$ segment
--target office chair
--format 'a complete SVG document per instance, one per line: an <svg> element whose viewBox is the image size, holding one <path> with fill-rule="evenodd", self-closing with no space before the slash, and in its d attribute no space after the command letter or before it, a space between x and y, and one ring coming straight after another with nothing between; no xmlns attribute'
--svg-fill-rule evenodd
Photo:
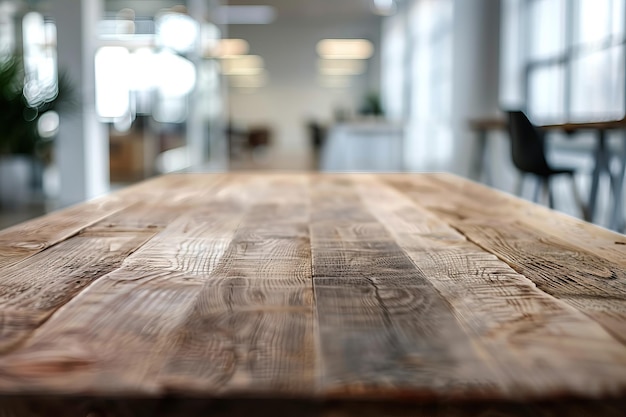
<svg viewBox="0 0 626 417"><path fill-rule="evenodd" d="M525 176L530 175L536 178L534 201L539 203L539 195L541 188L547 196L550 208L554 208L554 199L551 187L551 179L557 175L567 175L571 180L575 200L581 211L585 220L589 220L588 210L581 198L575 183L575 169L567 167L554 168L549 165L546 158L544 134L533 125L522 111L506 111L508 118L508 129L511 140L511 147L513 163L520 172L521 176L517 188L517 195L521 194L523 183Z"/></svg>

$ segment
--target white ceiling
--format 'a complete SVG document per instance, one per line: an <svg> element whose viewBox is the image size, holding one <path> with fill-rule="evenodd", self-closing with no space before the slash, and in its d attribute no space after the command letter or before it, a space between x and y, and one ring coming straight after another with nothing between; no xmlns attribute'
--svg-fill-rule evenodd
<svg viewBox="0 0 626 417"><path fill-rule="evenodd" d="M279 19L305 19L310 20L327 19L331 19L335 20L339 19L348 20L367 19L372 17L370 5L371 0L232 0L227 4L234 5L244 5L267 4L275 7L277 11Z"/></svg>

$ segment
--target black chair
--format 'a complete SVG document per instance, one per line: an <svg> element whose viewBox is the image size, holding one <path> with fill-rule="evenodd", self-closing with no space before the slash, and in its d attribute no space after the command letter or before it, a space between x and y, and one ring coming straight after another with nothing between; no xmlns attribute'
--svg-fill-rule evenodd
<svg viewBox="0 0 626 417"><path fill-rule="evenodd" d="M511 147L513 163L521 174L517 189L517 195L521 195L524 177L529 174L536 178L534 201L538 203L541 187L547 195L550 208L554 208L554 200L551 188L551 179L557 175L567 175L571 180L575 199L585 219L588 220L588 211L580 196L574 180L575 169L567 167L554 168L549 165L546 158L544 132L540 131L533 125L522 111L506 111L508 118L508 129L511 140Z"/></svg>

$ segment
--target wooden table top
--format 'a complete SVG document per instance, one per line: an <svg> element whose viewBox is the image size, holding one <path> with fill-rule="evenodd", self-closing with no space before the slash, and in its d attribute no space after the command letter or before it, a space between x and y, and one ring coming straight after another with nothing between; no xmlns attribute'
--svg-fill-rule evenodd
<svg viewBox="0 0 626 417"><path fill-rule="evenodd" d="M562 130L568 132L572 132L580 130L598 130L621 129L626 128L626 117L617 120L595 121L586 121L570 122L556 123L544 125L536 125L537 128L545 130ZM506 130L508 122L505 117L489 117L485 118L470 119L468 122L470 129L477 131L500 130Z"/></svg>
<svg viewBox="0 0 626 417"><path fill-rule="evenodd" d="M626 237L448 174L185 174L164 176L0 232L0 415L131 416L136 415L213 415L434 416L624 415L626 399Z"/></svg>

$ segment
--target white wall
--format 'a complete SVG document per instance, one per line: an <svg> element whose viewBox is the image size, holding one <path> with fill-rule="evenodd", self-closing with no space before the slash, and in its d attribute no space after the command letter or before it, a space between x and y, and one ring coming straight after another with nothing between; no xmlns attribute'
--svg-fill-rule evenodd
<svg viewBox="0 0 626 417"><path fill-rule="evenodd" d="M309 152L310 144L306 123L312 119L330 122L336 109L346 109L353 113L357 111L362 99L368 91L379 90L380 68L379 59L380 19L373 16L370 21L359 21L334 24L314 23L299 21L279 22L269 25L234 25L229 28L229 37L246 39L250 44L250 53L263 56L269 76L269 83L264 87L251 91L231 89L228 104L231 117L235 122L247 125L269 125L273 132L272 139L276 149L273 155L294 165ZM325 38L366 38L374 43L376 55L368 61L368 72L353 78L352 86L346 89L326 88L318 84L316 43ZM298 168L298 166L287 166L284 168Z"/></svg>

